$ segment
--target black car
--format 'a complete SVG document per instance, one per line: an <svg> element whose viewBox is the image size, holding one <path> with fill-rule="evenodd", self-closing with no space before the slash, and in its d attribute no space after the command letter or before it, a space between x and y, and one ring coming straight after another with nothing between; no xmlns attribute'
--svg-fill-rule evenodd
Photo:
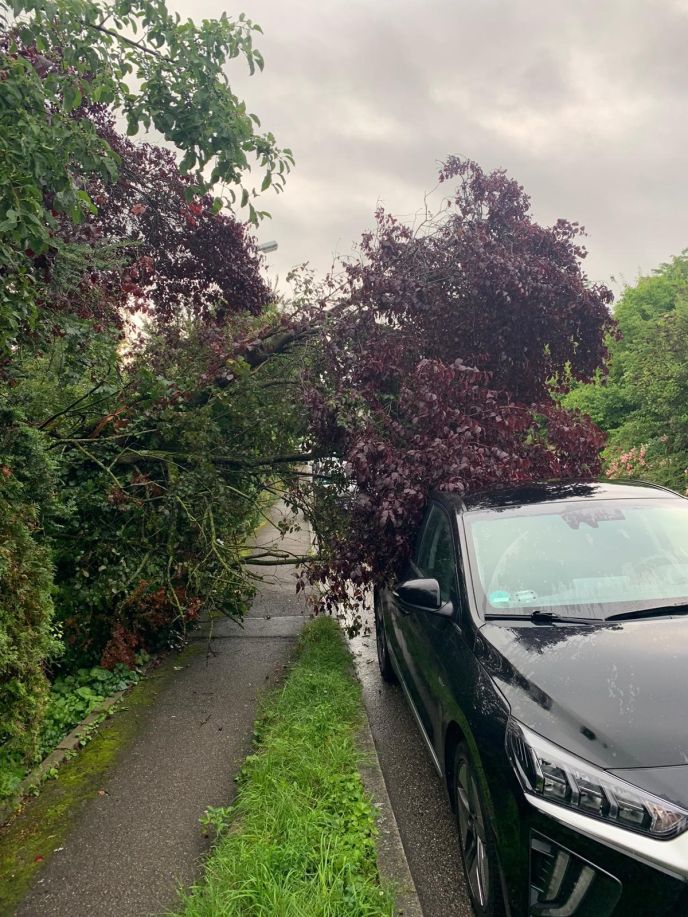
<svg viewBox="0 0 688 917"><path fill-rule="evenodd" d="M671 491L648 485L604 482L535 485L460 497L439 494L430 501L410 565L394 588L380 588L374 593L378 656L383 678L401 683L438 772L444 777L456 815L467 883L476 914L551 917L652 917L688 915L688 501Z"/></svg>

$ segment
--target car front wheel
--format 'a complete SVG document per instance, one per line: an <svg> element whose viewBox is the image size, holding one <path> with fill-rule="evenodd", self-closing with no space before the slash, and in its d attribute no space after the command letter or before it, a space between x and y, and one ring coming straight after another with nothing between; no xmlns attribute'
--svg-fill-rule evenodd
<svg viewBox="0 0 688 917"><path fill-rule="evenodd" d="M504 914L494 838L487 816L476 774L465 743L460 742L454 756L453 787L461 851L465 875L472 904L477 917L500 917Z"/></svg>

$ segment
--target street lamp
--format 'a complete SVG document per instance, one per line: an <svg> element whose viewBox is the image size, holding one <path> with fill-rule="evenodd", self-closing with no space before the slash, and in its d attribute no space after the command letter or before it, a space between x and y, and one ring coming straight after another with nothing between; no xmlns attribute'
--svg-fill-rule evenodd
<svg viewBox="0 0 688 917"><path fill-rule="evenodd" d="M261 252L268 253L275 252L278 248L278 244L276 240L272 240L267 242L257 245L257 250Z"/></svg>

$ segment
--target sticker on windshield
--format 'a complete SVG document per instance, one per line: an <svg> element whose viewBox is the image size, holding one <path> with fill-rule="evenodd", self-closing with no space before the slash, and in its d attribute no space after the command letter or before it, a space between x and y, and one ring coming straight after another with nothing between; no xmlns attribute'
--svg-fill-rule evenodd
<svg viewBox="0 0 688 917"><path fill-rule="evenodd" d="M507 606L510 602L510 593L502 590L495 590L490 593L488 597L490 604L494 607Z"/></svg>

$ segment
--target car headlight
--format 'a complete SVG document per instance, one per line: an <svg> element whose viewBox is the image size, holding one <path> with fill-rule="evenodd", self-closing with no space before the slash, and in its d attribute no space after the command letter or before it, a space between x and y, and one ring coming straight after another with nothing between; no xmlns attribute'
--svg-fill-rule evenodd
<svg viewBox="0 0 688 917"><path fill-rule="evenodd" d="M597 819L661 840L675 837L688 829L688 811L628 783L573 755L529 730L514 720L509 720L506 742L507 752L524 792Z"/></svg>

